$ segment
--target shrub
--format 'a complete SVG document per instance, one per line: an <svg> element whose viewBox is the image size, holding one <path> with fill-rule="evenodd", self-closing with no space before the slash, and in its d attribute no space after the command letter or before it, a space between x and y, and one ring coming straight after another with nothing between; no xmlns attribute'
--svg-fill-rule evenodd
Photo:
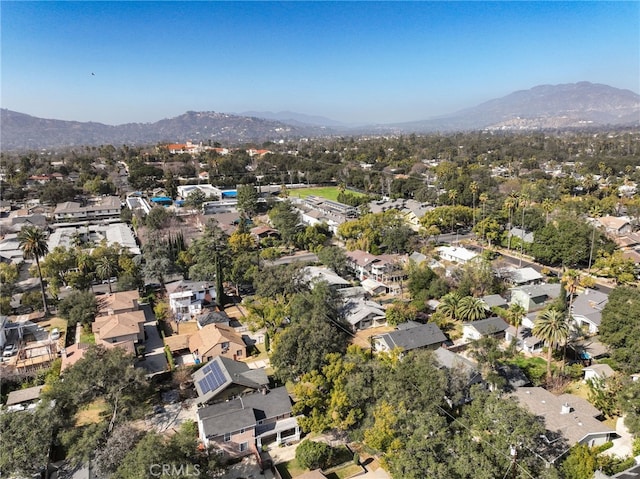
<svg viewBox="0 0 640 479"><path fill-rule="evenodd" d="M322 469L327 467L330 463L333 453L333 451L331 447L325 443L305 440L296 448L295 458L300 466L309 469Z"/></svg>

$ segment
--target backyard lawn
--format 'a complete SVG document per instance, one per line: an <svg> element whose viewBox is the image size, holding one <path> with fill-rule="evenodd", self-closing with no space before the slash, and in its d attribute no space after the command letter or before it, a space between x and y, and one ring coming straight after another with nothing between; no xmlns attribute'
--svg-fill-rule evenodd
<svg viewBox="0 0 640 479"><path fill-rule="evenodd" d="M108 409L106 402L102 399L97 399L91 403L76 414L76 426L81 426L91 424L95 424L100 422L104 419L103 415Z"/></svg>

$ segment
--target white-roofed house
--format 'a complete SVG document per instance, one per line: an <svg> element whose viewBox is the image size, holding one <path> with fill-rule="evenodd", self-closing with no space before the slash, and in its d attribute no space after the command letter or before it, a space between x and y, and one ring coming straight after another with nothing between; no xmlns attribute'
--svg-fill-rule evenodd
<svg viewBox="0 0 640 479"><path fill-rule="evenodd" d="M443 246L436 248L442 260L448 261L457 263L464 264L474 259L479 257L479 255L473 251L459 246L455 247L451 246Z"/></svg>

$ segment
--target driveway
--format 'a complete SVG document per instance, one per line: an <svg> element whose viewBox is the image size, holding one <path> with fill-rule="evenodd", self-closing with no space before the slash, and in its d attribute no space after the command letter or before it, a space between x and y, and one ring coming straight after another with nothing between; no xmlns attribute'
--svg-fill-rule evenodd
<svg viewBox="0 0 640 479"><path fill-rule="evenodd" d="M145 359L137 364L147 371L147 376L150 377L167 371L168 365L164 349L164 344L157 327L157 322L149 304L141 305L141 308L145 314L145 319L144 328L146 340L145 341Z"/></svg>

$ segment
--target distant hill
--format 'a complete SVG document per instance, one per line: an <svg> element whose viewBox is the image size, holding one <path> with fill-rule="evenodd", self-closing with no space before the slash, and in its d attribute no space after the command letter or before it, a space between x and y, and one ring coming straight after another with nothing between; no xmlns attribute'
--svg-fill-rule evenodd
<svg viewBox="0 0 640 479"><path fill-rule="evenodd" d="M260 118L279 121L292 125L307 126L311 125L314 126L337 127L346 127L344 123L321 116L314 116L288 111L283 111L275 113L269 111L265 112L253 111L238 113L243 116L247 116Z"/></svg>
<svg viewBox="0 0 640 479"><path fill-rule="evenodd" d="M477 106L459 111L453 114L423 121L394 124L393 127L406 131L435 131L491 129L516 130L571 128L607 126L640 126L640 95L628 90L624 90L601 84L586 82L573 83L575 84L545 85L537 86L528 90L517 91L504 97L488 101Z"/></svg>
<svg viewBox="0 0 640 479"><path fill-rule="evenodd" d="M132 123L115 126L92 122L79 122L38 118L2 108L0 117L1 149L5 151L48 148L78 145L123 144L155 144L160 142L209 141L230 145L239 143L273 141L333 135L350 135L380 133L421 133L489 129L506 130L562 129L587 127L640 126L640 95L630 91L587 82L571 84L538 86L528 90L519 91L446 116L413 122L364 126L356 128L350 128L330 119L290 112L246 112L242 115L213 112L188 112L179 116L150 123Z"/></svg>
<svg viewBox="0 0 640 479"><path fill-rule="evenodd" d="M173 118L165 119L152 123L131 123L115 126L92 122L79 122L39 118L5 109L1 109L0 114L1 147L3 151L14 150L52 148L77 145L126 144L130 145L155 144L160 142L209 141L230 144L249 142L275 141L309 135L316 130L311 127L299 127L271 120L213 112L189 112Z"/></svg>

